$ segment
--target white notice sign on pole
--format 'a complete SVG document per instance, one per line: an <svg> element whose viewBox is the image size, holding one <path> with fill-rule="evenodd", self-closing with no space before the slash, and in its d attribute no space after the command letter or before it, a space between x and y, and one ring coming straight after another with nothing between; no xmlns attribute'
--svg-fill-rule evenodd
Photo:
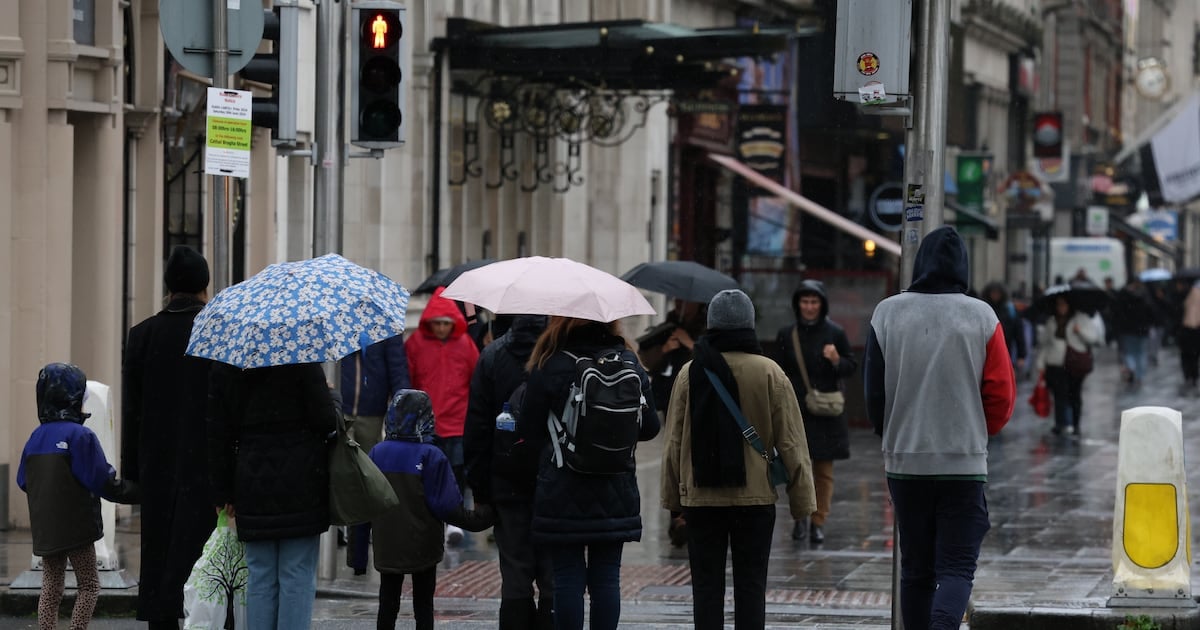
<svg viewBox="0 0 1200 630"><path fill-rule="evenodd" d="M210 87L207 91L206 146L204 164L205 174L249 178L252 126L251 120L252 92Z"/></svg>

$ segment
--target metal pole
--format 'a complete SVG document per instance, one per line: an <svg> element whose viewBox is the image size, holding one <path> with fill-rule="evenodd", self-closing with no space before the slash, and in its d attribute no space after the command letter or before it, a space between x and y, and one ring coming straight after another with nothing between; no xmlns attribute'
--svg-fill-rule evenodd
<svg viewBox="0 0 1200 630"><path fill-rule="evenodd" d="M913 98L914 102L912 124L906 140L905 188L906 206L923 206L919 220L906 220L901 241L902 250L899 289L904 290L911 284L915 257L922 237L943 224L944 201L945 141L947 110L949 40L949 2L945 0L919 0L915 5L917 60ZM891 627L896 630L904 629L900 608L900 558L899 533L893 511L893 547Z"/></svg>
<svg viewBox="0 0 1200 630"><path fill-rule="evenodd" d="M212 276L211 281L213 295L228 286L230 277L229 236L228 177L214 174L212 181L213 193L213 247ZM217 88L228 88L228 43L227 0L212 0L213 16L212 54L213 58L213 86Z"/></svg>
<svg viewBox="0 0 1200 630"><path fill-rule="evenodd" d="M344 103L342 54L345 49L344 23L349 3L332 0L321 0L317 6L316 41L316 91L314 132L316 144L312 149L315 160L314 193L313 257L331 253L340 253L342 248L342 195L344 163L344 148L343 107ZM334 579L337 573L337 555L336 529L332 527L320 537L319 576L323 579ZM331 383L338 383L337 363L326 364L326 373Z"/></svg>

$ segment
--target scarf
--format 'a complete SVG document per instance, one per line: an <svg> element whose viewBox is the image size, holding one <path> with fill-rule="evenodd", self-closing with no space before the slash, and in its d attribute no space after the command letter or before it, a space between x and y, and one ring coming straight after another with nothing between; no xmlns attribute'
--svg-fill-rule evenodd
<svg viewBox="0 0 1200 630"><path fill-rule="evenodd" d="M691 451L694 481L698 487L741 487L745 485L744 439L737 422L716 391L704 370L711 370L728 390L735 404L740 405L738 386L727 363L721 353L735 351L763 354L754 329L712 330L697 340L689 373L689 404L691 419Z"/></svg>

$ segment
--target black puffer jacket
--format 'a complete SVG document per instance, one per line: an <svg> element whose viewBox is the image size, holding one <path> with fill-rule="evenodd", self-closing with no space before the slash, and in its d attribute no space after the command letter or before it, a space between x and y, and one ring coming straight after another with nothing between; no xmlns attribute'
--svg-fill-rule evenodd
<svg viewBox="0 0 1200 630"><path fill-rule="evenodd" d="M577 473L566 467L559 468L551 461L547 420L551 411L561 412L575 376L574 361L561 351L565 350L577 354L593 354L601 349L626 346L623 339L609 335L604 325L596 324L576 329L569 334L560 351L549 359L542 368L531 371L518 426L518 438L539 447L539 469L533 507L533 539L536 544L577 544L636 541L641 539L640 495L635 471L613 475L589 475ZM660 425L648 377L640 366L643 394L648 402L643 411L639 441L651 440L659 433ZM637 363L637 356L627 348L622 354L625 360Z"/></svg>
<svg viewBox="0 0 1200 630"><path fill-rule="evenodd" d="M487 346L481 354L472 377L464 437L464 452L468 482L478 503L507 503L531 501L536 478L536 454L514 443L516 439L511 432L495 432L495 418L526 377L525 365L546 323L545 316L523 316L516 319L506 333ZM515 416L521 409L512 409Z"/></svg>
<svg viewBox="0 0 1200 630"><path fill-rule="evenodd" d="M805 280L793 295L792 304L797 323L779 330L777 342L782 350L780 364L792 383L802 412L811 460L816 461L829 461L849 458L849 432L844 414L832 417L815 415L805 405L806 388L798 364L792 336L793 330L797 331L809 378L816 391L828 392L840 390L840 380L853 375L858 366L844 330L837 324L828 319L828 301L823 284L814 280ZM802 295L816 295L822 300L822 307L818 319L810 324L800 317L799 300ZM836 366L823 356L824 344L834 344L840 359Z"/></svg>
<svg viewBox="0 0 1200 630"><path fill-rule="evenodd" d="M289 365L240 371L224 364L213 367L209 398L209 461L215 505L234 504L239 538L244 541L273 540L316 535L329 529L329 480L327 440L336 427L336 408L320 364Z"/></svg>

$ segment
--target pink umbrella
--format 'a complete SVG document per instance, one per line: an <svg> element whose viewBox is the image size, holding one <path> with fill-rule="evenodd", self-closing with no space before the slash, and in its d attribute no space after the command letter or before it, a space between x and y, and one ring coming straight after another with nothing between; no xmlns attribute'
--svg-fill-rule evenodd
<svg viewBox="0 0 1200 630"><path fill-rule="evenodd" d="M553 315L607 322L635 315L655 315L654 310L637 288L610 274L587 265L565 258L525 257L498 262L463 273L446 288L442 297L471 303L499 314L534 314Z"/></svg>

